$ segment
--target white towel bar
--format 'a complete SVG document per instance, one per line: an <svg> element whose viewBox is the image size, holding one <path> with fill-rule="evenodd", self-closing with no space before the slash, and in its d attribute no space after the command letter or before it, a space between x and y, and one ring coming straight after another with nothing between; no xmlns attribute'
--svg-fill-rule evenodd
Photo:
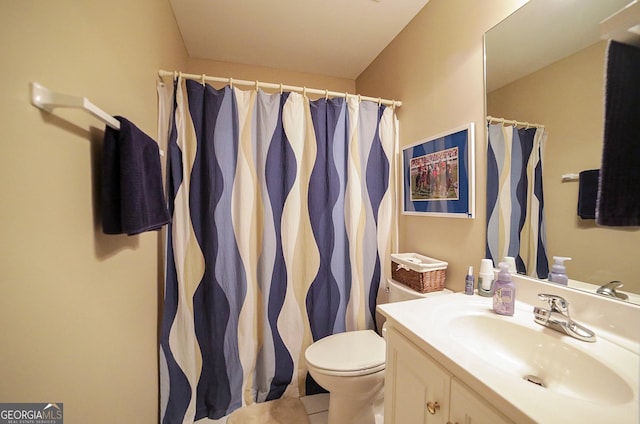
<svg viewBox="0 0 640 424"><path fill-rule="evenodd" d="M31 82L31 101L33 105L48 112L52 112L54 109L59 107L83 109L102 121L110 127L119 130L120 126L119 121L96 106L84 97L75 96L64 94L54 92L41 85L36 82Z"/></svg>
<svg viewBox="0 0 640 424"><path fill-rule="evenodd" d="M579 174L575 173L568 173L562 175L562 182L566 182L577 181L579 180Z"/></svg>
<svg viewBox="0 0 640 424"><path fill-rule="evenodd" d="M95 117L102 121L111 128L118 130L120 129L120 122L115 118L90 102L87 98L83 97L64 94L54 92L36 82L31 82L31 103L35 106L50 113L56 108L60 107L65 108L73 108L85 110ZM160 149L160 155L164 157L164 151Z"/></svg>

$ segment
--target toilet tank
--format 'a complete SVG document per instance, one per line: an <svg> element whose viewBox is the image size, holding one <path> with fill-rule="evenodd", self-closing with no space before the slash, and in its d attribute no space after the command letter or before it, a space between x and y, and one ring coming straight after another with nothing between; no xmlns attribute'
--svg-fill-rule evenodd
<svg viewBox="0 0 640 424"><path fill-rule="evenodd" d="M420 293L392 279L387 279L387 303L392 303L422 298L442 295L451 293L451 291L445 288L445 290L426 293Z"/></svg>

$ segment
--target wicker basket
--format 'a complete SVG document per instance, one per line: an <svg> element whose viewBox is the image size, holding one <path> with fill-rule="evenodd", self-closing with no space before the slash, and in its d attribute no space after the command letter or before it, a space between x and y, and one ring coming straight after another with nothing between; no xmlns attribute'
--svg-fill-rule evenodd
<svg viewBox="0 0 640 424"><path fill-rule="evenodd" d="M418 292L425 293L443 290L445 286L446 270L448 263L414 253L405 253L403 254L391 254L392 274L392 278Z"/></svg>

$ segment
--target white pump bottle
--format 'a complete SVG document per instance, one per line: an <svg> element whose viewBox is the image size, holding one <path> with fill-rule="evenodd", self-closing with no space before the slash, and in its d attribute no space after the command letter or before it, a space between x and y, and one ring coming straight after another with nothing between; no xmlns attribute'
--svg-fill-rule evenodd
<svg viewBox="0 0 640 424"><path fill-rule="evenodd" d="M566 257L554 256L553 258L555 262L551 269L551 271L548 276L548 281L563 285L568 285L568 278L566 274L566 268L564 265L564 261L572 259L570 257Z"/></svg>

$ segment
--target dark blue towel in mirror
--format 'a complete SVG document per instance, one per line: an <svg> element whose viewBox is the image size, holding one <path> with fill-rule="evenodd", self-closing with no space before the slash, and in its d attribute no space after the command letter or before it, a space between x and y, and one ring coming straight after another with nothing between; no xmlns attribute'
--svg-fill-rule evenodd
<svg viewBox="0 0 640 424"><path fill-rule="evenodd" d="M610 226L640 226L640 48L611 41L608 47L605 89L605 115L603 151L596 214L596 224Z"/></svg>
<svg viewBox="0 0 640 424"><path fill-rule="evenodd" d="M596 202L598 190L599 170L597 169L579 172L579 184L578 205L577 212L579 217L583 219L595 219Z"/></svg>

